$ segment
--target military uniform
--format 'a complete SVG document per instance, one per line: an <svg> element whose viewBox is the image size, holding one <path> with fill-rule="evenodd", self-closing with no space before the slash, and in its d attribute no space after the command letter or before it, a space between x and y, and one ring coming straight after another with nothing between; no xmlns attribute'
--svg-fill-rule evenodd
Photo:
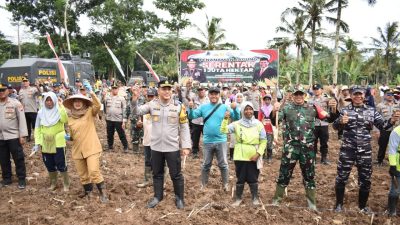
<svg viewBox="0 0 400 225"><path fill-rule="evenodd" d="M26 169L25 165L23 148L21 144L19 139L28 135L27 130L27 126L23 106L18 100L10 98L6 98L4 102L0 102L0 162L2 174L2 181L0 186L7 185L11 184L12 180L12 170L10 158L10 153L12 157L15 164L16 172L19 182L19 188L25 188ZM4 90L6 88L2 85L0 85L0 89Z"/></svg>
<svg viewBox="0 0 400 225"><path fill-rule="evenodd" d="M28 132L28 140L29 142L31 137L32 131L32 129L34 129L39 105L37 101L36 97L40 95L40 92L37 87L34 87L30 86L26 88L21 88L19 91L19 99L22 104L23 105L26 119Z"/></svg>
<svg viewBox="0 0 400 225"><path fill-rule="evenodd" d="M337 169L337 175L335 184L336 196L336 210L341 211L342 209L345 187L353 165L355 164L358 170L359 192L359 208L362 210L368 210L366 207L370 190L371 183L370 179L372 174L371 135L370 133L374 126L381 130L389 129L392 125L389 119L385 121L381 114L372 107L365 105L355 107L351 104L341 110L339 118L334 122L333 127L336 129L342 129L343 131L342 146L341 144L339 159ZM340 121L345 112L349 118L348 124L341 124ZM361 90L364 94L365 90ZM360 91L358 89L354 91Z"/></svg>
<svg viewBox="0 0 400 225"><path fill-rule="evenodd" d="M131 94L129 93L127 97L128 97L128 106L126 112L126 119L130 119L131 124L130 128L131 140L133 147L133 151L137 153L139 152L139 145L142 139L144 134L143 127L137 126L138 121L142 121L141 116L133 113L132 105L131 100ZM145 104L146 102L145 96L141 95L140 95L137 101L137 106L141 106Z"/></svg>
<svg viewBox="0 0 400 225"><path fill-rule="evenodd" d="M122 124L126 122L124 118L126 111L126 102L125 98L117 95L115 96L107 96L104 101L104 107L106 115L107 135L108 149L112 150L114 142L114 134L115 130L116 130L123 145L125 153L128 149L128 145L125 133Z"/></svg>
<svg viewBox="0 0 400 225"><path fill-rule="evenodd" d="M174 190L176 198L176 204L178 208L183 207L184 187L184 178L181 171L181 164L180 149L187 149L191 148L190 132L185 108L184 106L171 99L169 103L163 104L158 98L141 106L138 105L138 101L131 101L132 113L135 115L141 115L150 114L152 122L151 139L150 148L151 146L151 163L153 171L153 176L154 198L149 202L148 207L151 208L155 207L163 198L164 174L164 166L166 160L168 166L171 178L173 182ZM159 82L159 87L173 87L166 81Z"/></svg>

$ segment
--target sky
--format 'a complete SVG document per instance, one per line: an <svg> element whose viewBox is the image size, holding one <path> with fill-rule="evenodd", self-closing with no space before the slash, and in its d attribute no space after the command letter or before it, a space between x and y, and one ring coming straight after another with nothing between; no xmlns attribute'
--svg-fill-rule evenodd
<svg viewBox="0 0 400 225"><path fill-rule="evenodd" d="M266 48L268 41L275 37L284 36L284 34L275 33L275 29L281 24L280 18L281 14L286 8L298 5L297 1L293 0L203 0L206 7L188 16L191 22L204 30L206 21L206 14L209 18L214 17L222 18L221 27L225 30L226 42L234 43L241 49L262 49ZM343 20L349 24L350 28L349 36L353 39L360 42L366 48L371 42L370 37L378 37L377 27L384 27L389 22L400 22L400 0L378 0L376 5L372 7L367 4L367 0L349 0L349 4L348 8L344 9L342 14ZM0 21L4 21L0 28L7 38L15 43L17 42L17 27L11 23L11 14L4 9L0 9ZM168 13L156 9L151 0L144 0L144 9L156 12L159 17L168 18ZM84 34L91 28L90 20L83 15L80 19L81 32ZM22 43L31 40L32 36L27 28L21 27L21 34ZM192 27L183 31L183 37L195 37L199 35L196 29ZM323 26L326 32L334 32L335 28L333 24L324 23ZM5 0L0 0L0 6L5 6ZM160 32L167 32L166 29L161 28ZM332 43L325 43L333 46L333 40Z"/></svg>

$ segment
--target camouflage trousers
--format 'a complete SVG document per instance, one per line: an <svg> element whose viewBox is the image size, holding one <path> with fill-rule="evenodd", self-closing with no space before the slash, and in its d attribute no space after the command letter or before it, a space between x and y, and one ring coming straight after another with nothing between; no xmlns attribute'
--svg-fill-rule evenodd
<svg viewBox="0 0 400 225"><path fill-rule="evenodd" d="M284 144L284 146L281 161L279 176L277 180L277 184L283 187L288 186L294 169L296 165L297 161L299 161L302 174L303 178L303 183L306 189L315 189L315 183L314 179L315 175L315 160L316 156L313 143L308 144L298 144L300 145Z"/></svg>
<svg viewBox="0 0 400 225"><path fill-rule="evenodd" d="M349 145L350 144L346 144L340 148L340 152L338 164L337 168L336 187L345 187L346 184L352 169L353 165L356 165L358 173L358 183L360 190L369 191L371 186L372 164L371 145L363 146L358 147Z"/></svg>
<svg viewBox="0 0 400 225"><path fill-rule="evenodd" d="M137 129L136 124L139 119L139 117L133 117L135 118L131 118L131 138L132 144L139 144L141 140L143 137L144 133L143 128L138 128Z"/></svg>

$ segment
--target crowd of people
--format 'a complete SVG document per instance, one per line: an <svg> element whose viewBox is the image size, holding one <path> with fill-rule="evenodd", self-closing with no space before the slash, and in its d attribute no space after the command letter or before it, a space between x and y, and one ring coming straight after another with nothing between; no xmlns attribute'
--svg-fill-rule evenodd
<svg viewBox="0 0 400 225"><path fill-rule="evenodd" d="M201 189L206 191L214 154L221 173L222 189L229 192L229 160L234 162L236 176L235 197L231 207L239 207L246 182L249 186L253 206L259 206L258 179L264 161L270 164L277 151L277 140L281 130L282 152L274 197L272 203L278 206L282 201L286 188L289 184L297 161L300 165L308 206L312 210L317 210L316 198L315 165L318 152L322 166L331 164L328 148L329 134L329 123L336 131L341 143L335 185L336 203L333 210L342 212L346 184L353 166L357 166L359 189L358 208L364 213L372 212L367 205L371 184L372 164L371 130L376 129L380 130L378 155L375 164L384 167L387 147L392 182L388 199L388 214L395 215L400 189L400 166L398 149L400 145L400 106L397 101L400 97L400 88L390 88L385 85L381 86L382 102L374 101L374 91L371 87L355 86L324 86L316 83L306 90L301 84L290 87L271 87L261 83L243 84L201 84L191 79L180 85L163 79L154 88L142 83L127 83L115 80L98 80L92 83L87 80L76 79L73 88L59 83L31 84L27 75L23 80L18 92L9 85L0 84L0 159L2 178L0 187L12 184L11 156L14 160L19 189L26 188L26 172L23 146L26 141L35 143L31 155L40 153L49 175L49 190L55 191L59 173L63 181L63 191L68 192L71 186L68 172L66 148L70 142L72 157L83 188L80 198L90 198L95 185L98 190L101 202L108 202L104 179L101 173L100 164L103 149L108 152L114 151L114 134L116 130L125 152L144 153L144 180L137 184L138 188L153 187L154 195L147 204L147 208L154 208L163 200L165 176L168 172L173 184L176 208L184 209L184 177L182 173L182 157L202 158L201 177ZM106 120L107 146L102 146L95 127L97 120ZM127 128L130 133L131 146L125 133Z"/></svg>

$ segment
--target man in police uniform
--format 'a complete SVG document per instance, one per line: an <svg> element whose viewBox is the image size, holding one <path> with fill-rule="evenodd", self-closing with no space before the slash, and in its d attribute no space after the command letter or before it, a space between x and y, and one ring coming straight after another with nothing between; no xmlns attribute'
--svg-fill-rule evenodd
<svg viewBox="0 0 400 225"><path fill-rule="evenodd" d="M370 210L367 205L371 185L372 165L372 158L371 135L370 133L374 126L381 130L386 130L399 120L398 114L392 114L388 120L384 120L380 113L370 106L364 104L366 89L355 85L351 90L351 97L352 103L340 110L340 115L333 124L334 129L343 129L342 147L341 145L337 171L337 175L335 184L336 200L335 211L340 213L343 209L343 202L345 190L345 186L354 164L355 164L358 170L359 192L358 205L361 212L369 214Z"/></svg>
<svg viewBox="0 0 400 225"><path fill-rule="evenodd" d="M112 86L111 95L106 97L104 101L104 107L106 115L107 134L108 148L111 152L113 150L114 138L115 129L116 130L121 141L123 145L124 151L126 154L128 151L128 144L124 130L126 120L124 116L126 112L126 101L124 97L118 95L118 86L115 82Z"/></svg>
<svg viewBox="0 0 400 225"><path fill-rule="evenodd" d="M132 113L140 115L150 114L152 118L151 146L151 163L153 171L153 180L154 196L149 202L147 208L154 208L163 199L164 169L165 160L168 166L174 189L176 202L176 207L180 209L184 208L184 178L181 171L181 154L185 156L189 154L191 146L189 127L185 107L172 99L172 84L166 80L158 82L158 94L159 98L139 107L138 105L139 91L136 86L132 88Z"/></svg>
<svg viewBox="0 0 400 225"><path fill-rule="evenodd" d="M249 90L243 93L243 94L246 98L246 102L247 101L251 102L254 107L254 114L255 118L258 118L258 114L260 106L261 97L261 93L260 92L257 88L257 83L253 82L255 83L252 83L251 90Z"/></svg>
<svg viewBox="0 0 400 225"><path fill-rule="evenodd" d="M184 68L182 71L182 76L185 77L190 77L197 81L201 82L199 83L203 83L207 82L206 77L203 70L199 68L196 68L197 62L192 58L187 61L187 68Z"/></svg>
<svg viewBox="0 0 400 225"><path fill-rule="evenodd" d="M23 106L19 101L8 97L8 91L5 84L0 84L0 162L2 174L2 180L0 184L0 187L8 185L12 183L12 170L10 157L10 153L15 164L16 172L18 179L18 186L21 190L25 188L26 169L25 167L24 154L22 145L24 144L27 133L27 126Z"/></svg>
<svg viewBox="0 0 400 225"><path fill-rule="evenodd" d="M35 86L30 86L30 83L28 77L24 77L22 81L22 86L20 90L19 91L19 99L22 104L24 108L25 116L27 124L28 133L27 140L28 142L31 141L31 137L32 131L35 127L35 125L38 109L38 103L36 97L40 95L40 93L39 89Z"/></svg>

